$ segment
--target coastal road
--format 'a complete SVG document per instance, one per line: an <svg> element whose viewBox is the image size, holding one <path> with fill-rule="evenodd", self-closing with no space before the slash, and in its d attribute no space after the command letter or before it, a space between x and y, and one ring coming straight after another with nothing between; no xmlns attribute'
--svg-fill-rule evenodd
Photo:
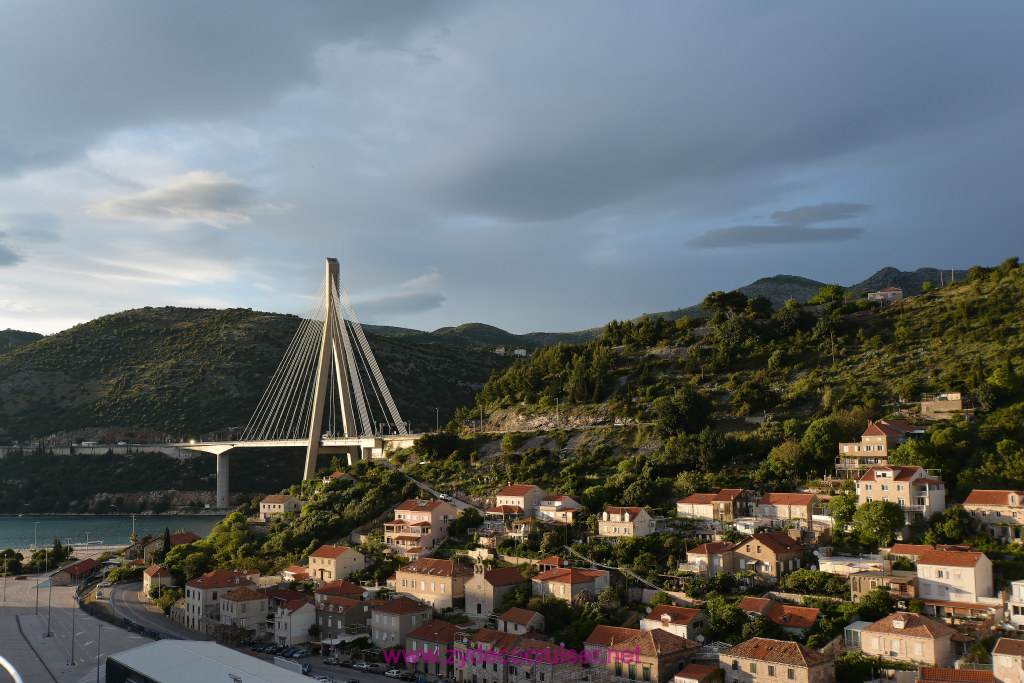
<svg viewBox="0 0 1024 683"><path fill-rule="evenodd" d="M191 640L200 638L197 632L179 625L166 616L143 594L141 581L135 583L112 586L102 590L109 596L108 605L115 614L147 628L182 639Z"/></svg>

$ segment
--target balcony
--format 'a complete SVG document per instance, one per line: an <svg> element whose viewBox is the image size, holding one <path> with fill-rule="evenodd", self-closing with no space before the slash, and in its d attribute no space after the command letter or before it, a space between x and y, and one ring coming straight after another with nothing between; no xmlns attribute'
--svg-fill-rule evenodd
<svg viewBox="0 0 1024 683"><path fill-rule="evenodd" d="M926 509L926 506L921 504L901 504L902 509L907 512L915 512L924 513Z"/></svg>

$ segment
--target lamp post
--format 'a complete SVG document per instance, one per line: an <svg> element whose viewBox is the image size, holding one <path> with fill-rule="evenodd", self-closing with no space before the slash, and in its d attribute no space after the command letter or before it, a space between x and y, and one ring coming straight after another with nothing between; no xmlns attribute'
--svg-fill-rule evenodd
<svg viewBox="0 0 1024 683"><path fill-rule="evenodd" d="M77 587L73 597L73 603L71 629L71 648L69 660L69 665L75 665L75 658L74 654L75 646L75 638L76 634L75 629L75 617L78 606L78 590Z"/></svg>
<svg viewBox="0 0 1024 683"><path fill-rule="evenodd" d="M100 664L101 650L100 646L102 630L117 628L112 626L103 626L98 626L97 644L96 667L97 665L96 676L96 683L99 683L100 679Z"/></svg>
<svg viewBox="0 0 1024 683"><path fill-rule="evenodd" d="M38 548L38 526L39 522L33 522L34 526L34 541L32 549L35 550Z"/></svg>

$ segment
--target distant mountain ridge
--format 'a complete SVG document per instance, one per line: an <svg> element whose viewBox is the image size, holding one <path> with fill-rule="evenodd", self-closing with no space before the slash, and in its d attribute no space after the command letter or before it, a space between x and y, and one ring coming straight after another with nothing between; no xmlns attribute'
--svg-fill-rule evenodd
<svg viewBox="0 0 1024 683"><path fill-rule="evenodd" d="M43 335L35 332L28 332L11 329L0 330L0 355L31 343L43 337Z"/></svg>

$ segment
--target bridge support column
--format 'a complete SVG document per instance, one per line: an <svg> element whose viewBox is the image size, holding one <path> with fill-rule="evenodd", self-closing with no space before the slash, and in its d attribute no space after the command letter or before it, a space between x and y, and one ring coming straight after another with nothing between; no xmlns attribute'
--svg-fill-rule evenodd
<svg viewBox="0 0 1024 683"><path fill-rule="evenodd" d="M357 445L358 446L346 447L346 461L349 466L353 465L357 461L365 458L362 447Z"/></svg>
<svg viewBox="0 0 1024 683"><path fill-rule="evenodd" d="M228 452L216 454L217 461L216 462L216 508L225 509L229 507L229 459Z"/></svg>

